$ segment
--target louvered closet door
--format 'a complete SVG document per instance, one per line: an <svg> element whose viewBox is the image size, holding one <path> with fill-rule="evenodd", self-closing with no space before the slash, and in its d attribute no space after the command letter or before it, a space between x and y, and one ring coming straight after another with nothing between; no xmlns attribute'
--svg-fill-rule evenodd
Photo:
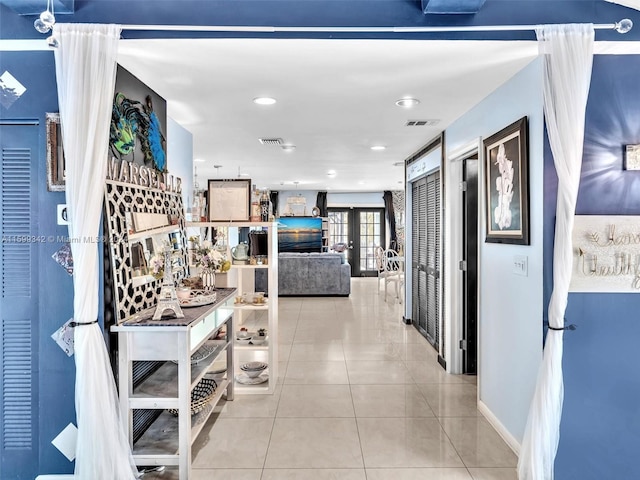
<svg viewBox="0 0 640 480"><path fill-rule="evenodd" d="M426 180L426 197L427 203L426 208L426 212L427 276L427 289L426 293L427 309L427 326L426 330L427 340L438 349L440 342L440 321L439 317L440 305L440 176L439 171L428 176Z"/></svg>
<svg viewBox="0 0 640 480"><path fill-rule="evenodd" d="M0 212L2 276L2 301L0 305L1 326L2 390L1 424L2 430L0 478L34 478L37 456L36 447L37 434L36 385L37 380L35 348L37 309L35 290L37 283L34 253L37 244L28 240L32 237L32 187L35 183L32 167L32 158L37 156L38 126L0 123L1 174L0 181Z"/></svg>
<svg viewBox="0 0 640 480"><path fill-rule="evenodd" d="M412 221L413 225L412 246L413 255L412 268L413 301L412 320L418 329L439 352L440 342L440 201L440 173L438 171L412 183Z"/></svg>
<svg viewBox="0 0 640 480"><path fill-rule="evenodd" d="M421 333L426 336L427 326L427 306L426 302L427 288L427 277L426 273L427 263L427 239L426 208L427 202L426 198L427 194L426 179L420 179L412 184L412 221L413 225L412 246L413 255L412 266L412 284L413 288L412 311L412 321Z"/></svg>

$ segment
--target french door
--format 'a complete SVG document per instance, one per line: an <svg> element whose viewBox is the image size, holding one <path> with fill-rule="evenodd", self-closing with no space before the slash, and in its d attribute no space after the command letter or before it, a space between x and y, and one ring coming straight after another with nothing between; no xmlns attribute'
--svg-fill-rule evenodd
<svg viewBox="0 0 640 480"><path fill-rule="evenodd" d="M345 253L350 264L352 276L377 276L377 270L375 256L375 249L379 246L385 246L385 208L328 208L329 224L329 247L343 243L346 247Z"/></svg>

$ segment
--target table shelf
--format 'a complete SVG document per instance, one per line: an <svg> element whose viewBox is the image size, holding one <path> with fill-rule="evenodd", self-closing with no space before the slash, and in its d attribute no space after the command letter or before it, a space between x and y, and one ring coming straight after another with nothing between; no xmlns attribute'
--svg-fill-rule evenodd
<svg viewBox="0 0 640 480"><path fill-rule="evenodd" d="M260 269L267 269L267 273L269 285L269 295L266 304L262 305L245 304L241 305L237 304L233 305L236 324L238 328L251 321L253 315L263 312L267 313L267 329L269 340L266 344L257 346L249 345L242 345L235 342L236 361L239 365L239 358L248 358L252 356L252 352L269 365L270 379L266 384L248 385L239 384L236 380L237 393L274 393L276 381L278 374L278 283L278 222L188 222L186 227L209 227L235 229L246 227L256 229L266 229L268 236L268 247L267 264L233 264L226 280L236 287L239 295L255 291L255 270ZM226 238L232 238L231 234Z"/></svg>

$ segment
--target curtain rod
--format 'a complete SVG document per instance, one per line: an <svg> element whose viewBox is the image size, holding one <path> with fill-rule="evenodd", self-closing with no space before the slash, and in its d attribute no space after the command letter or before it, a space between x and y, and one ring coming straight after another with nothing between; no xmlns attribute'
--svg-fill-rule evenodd
<svg viewBox="0 0 640 480"><path fill-rule="evenodd" d="M534 30L541 25L505 25L483 26L450 26L398 27L336 27L330 26L308 27L292 26L288 27L262 26L216 26L172 25L122 25L122 30L135 31L177 31L200 32L244 32L265 33L288 32L311 33L323 32L336 33L416 33L449 32L510 31L519 31ZM630 19L623 19L618 22L606 24L594 24L593 29L598 30L615 30L622 35L632 29L633 23Z"/></svg>

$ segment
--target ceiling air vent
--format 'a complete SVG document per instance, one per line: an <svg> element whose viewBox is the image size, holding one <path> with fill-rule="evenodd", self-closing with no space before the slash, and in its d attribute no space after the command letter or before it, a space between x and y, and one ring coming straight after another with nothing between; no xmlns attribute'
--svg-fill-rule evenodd
<svg viewBox="0 0 640 480"><path fill-rule="evenodd" d="M436 119L429 119L427 120L408 120L405 125L409 127L414 126L434 126L438 124L440 120Z"/></svg>
<svg viewBox="0 0 640 480"><path fill-rule="evenodd" d="M260 138L259 141L262 144L268 146L280 146L284 143L282 138Z"/></svg>

